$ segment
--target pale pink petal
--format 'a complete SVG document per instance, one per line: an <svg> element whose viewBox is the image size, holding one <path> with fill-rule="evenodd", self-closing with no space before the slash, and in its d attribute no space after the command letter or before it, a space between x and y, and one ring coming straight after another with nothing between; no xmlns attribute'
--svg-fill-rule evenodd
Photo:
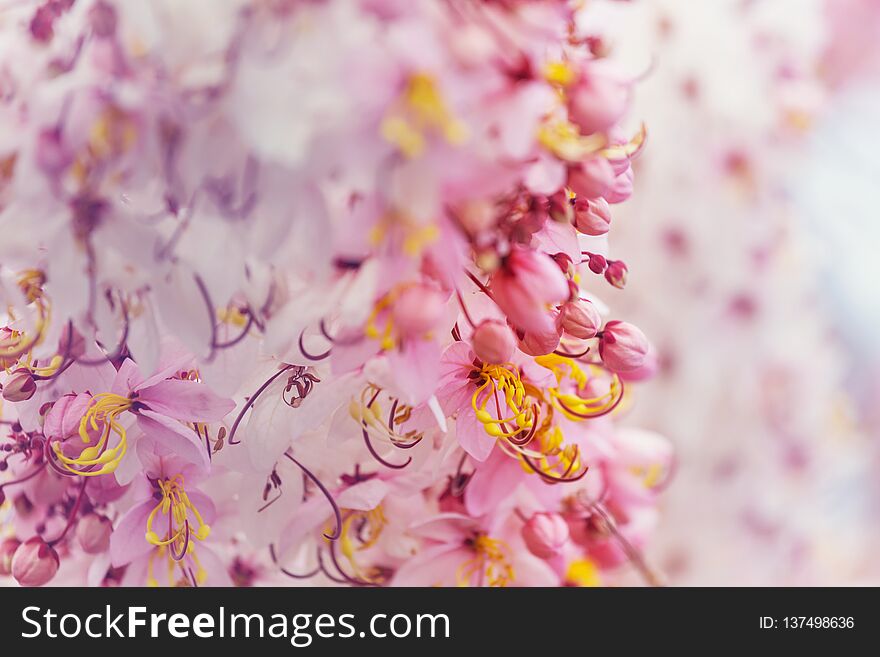
<svg viewBox="0 0 880 657"><path fill-rule="evenodd" d="M233 400L220 397L213 393L207 385L191 381L175 379L166 379L148 387L138 389L138 400L148 406L151 410L171 418L186 422L212 422L222 420L235 406Z"/></svg>

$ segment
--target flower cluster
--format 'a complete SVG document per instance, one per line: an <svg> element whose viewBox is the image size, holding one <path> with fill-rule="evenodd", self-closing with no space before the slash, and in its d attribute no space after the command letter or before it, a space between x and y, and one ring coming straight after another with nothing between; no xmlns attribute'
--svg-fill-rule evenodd
<svg viewBox="0 0 880 657"><path fill-rule="evenodd" d="M131 2L47 0L4 9L0 59L0 287L6 315L0 338L2 398L0 571L26 586L65 581L102 585L243 585L292 580L359 585L596 585L629 562L650 584L658 581L639 550L657 519L656 496L668 479L672 449L655 433L619 427L615 419L630 403L627 385L653 373L653 351L641 330L612 316L597 295L625 287L628 266L608 256L609 207L630 197L633 161L645 141L645 129L621 127L633 83L612 66L603 36L579 20L580 9L563 0L388 0Z"/></svg>

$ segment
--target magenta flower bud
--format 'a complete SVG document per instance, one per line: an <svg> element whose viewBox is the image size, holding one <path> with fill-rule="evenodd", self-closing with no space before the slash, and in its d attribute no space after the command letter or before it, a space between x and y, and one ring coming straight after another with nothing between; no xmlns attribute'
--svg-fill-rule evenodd
<svg viewBox="0 0 880 657"><path fill-rule="evenodd" d="M588 266L591 271L596 274L601 274L605 271L607 264L605 257L599 254L587 253L588 257Z"/></svg>
<svg viewBox="0 0 880 657"><path fill-rule="evenodd" d="M8 538L0 542L0 576L9 576L12 572L12 562L13 556L21 542L14 538Z"/></svg>
<svg viewBox="0 0 880 657"><path fill-rule="evenodd" d="M561 325L564 332L576 338L583 339L590 339L596 336L601 326L601 316L593 303L582 299L576 299L563 305L560 315Z"/></svg>
<svg viewBox="0 0 880 657"><path fill-rule="evenodd" d="M610 284L619 289L623 289L626 284L628 268L624 262L619 260L609 260L604 274L606 279Z"/></svg>
<svg viewBox="0 0 880 657"><path fill-rule="evenodd" d="M392 310L395 329L400 337L415 337L422 338L431 331L442 318L446 304L444 294L437 289L424 285L419 284L407 287L402 291L394 302Z"/></svg>
<svg viewBox="0 0 880 657"><path fill-rule="evenodd" d="M607 160L601 157L591 157L583 162L579 167L575 167L569 170L568 187L572 189L577 196L589 199L601 197L608 193L616 179L613 167Z"/></svg>
<svg viewBox="0 0 880 657"><path fill-rule="evenodd" d="M583 134L591 134L608 130L622 117L628 107L629 99L629 90L628 86L612 79L593 75L583 79L569 94L569 117L572 122L577 124Z"/></svg>
<svg viewBox="0 0 880 657"><path fill-rule="evenodd" d="M90 513L79 520L76 530L76 537L84 552L88 554L98 554L106 551L109 547L112 530L112 523L107 517L94 513Z"/></svg>
<svg viewBox="0 0 880 657"><path fill-rule="evenodd" d="M593 236L603 235L609 231L611 220L610 208L608 203L604 198L589 199L578 197L574 203L575 226L579 232Z"/></svg>
<svg viewBox="0 0 880 657"><path fill-rule="evenodd" d="M472 338L472 344L475 354L483 363L496 364L510 362L515 346L515 338L509 327L497 320L485 320L478 325L474 331Z"/></svg>
<svg viewBox="0 0 880 657"><path fill-rule="evenodd" d="M41 538L34 536L26 541L17 548L12 559L12 576L23 586L40 586L45 584L53 578L59 567L60 561L56 551Z"/></svg>
<svg viewBox="0 0 880 657"><path fill-rule="evenodd" d="M629 323L615 320L607 323L600 334L599 353L605 365L614 372L622 373L636 370L644 364L650 349L649 343L643 332L635 326Z"/></svg>
<svg viewBox="0 0 880 657"><path fill-rule="evenodd" d="M522 528L522 536L529 551L534 555L543 559L547 559L556 555L561 551L569 537L569 528L564 518L558 514L554 513L539 512L532 515Z"/></svg>
<svg viewBox="0 0 880 657"><path fill-rule="evenodd" d="M31 373L24 369L16 370L3 386L2 396L6 401L15 402L19 402L29 400L33 396L36 391L36 384Z"/></svg>

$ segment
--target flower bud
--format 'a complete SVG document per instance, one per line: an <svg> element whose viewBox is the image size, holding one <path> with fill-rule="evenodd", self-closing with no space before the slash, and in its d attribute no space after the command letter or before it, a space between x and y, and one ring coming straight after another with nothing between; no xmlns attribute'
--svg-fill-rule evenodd
<svg viewBox="0 0 880 657"><path fill-rule="evenodd" d="M611 218L610 210L608 202L604 198L589 199L578 197L574 203L575 226L579 232L589 235L594 236L602 235L608 232L610 228Z"/></svg>
<svg viewBox="0 0 880 657"><path fill-rule="evenodd" d="M540 332L525 332L521 335L520 340L518 345L521 351L531 356L541 356L551 353L558 348L561 335L560 330L554 326L552 329Z"/></svg>
<svg viewBox="0 0 880 657"><path fill-rule="evenodd" d="M529 551L534 555L543 559L547 559L556 555L560 552L569 537L569 528L564 518L558 514L541 512L532 515L522 528L522 536Z"/></svg>
<svg viewBox="0 0 880 657"><path fill-rule="evenodd" d="M583 80L569 93L569 117L572 122L577 124L583 134L591 134L608 130L622 117L628 106L629 100L629 89L626 85L612 79L595 75L591 75Z"/></svg>
<svg viewBox="0 0 880 657"><path fill-rule="evenodd" d="M0 542L0 576L6 576L11 574L12 570L12 562L13 556L21 542L14 538L8 538Z"/></svg>
<svg viewBox="0 0 880 657"><path fill-rule="evenodd" d="M607 263L607 267L604 273L605 278L610 284L619 289L623 289L626 284L628 268L624 262L619 260L609 260Z"/></svg>
<svg viewBox="0 0 880 657"><path fill-rule="evenodd" d="M588 257L588 266L591 271L596 274L601 274L605 271L607 264L605 257L599 254L587 253Z"/></svg>
<svg viewBox="0 0 880 657"><path fill-rule="evenodd" d="M554 260L548 255L520 247L514 247L506 258L503 266L492 276L491 287L495 301L516 328L526 331L542 333L549 330L552 326L554 319L548 311L551 307L568 299L569 293L568 281Z"/></svg>
<svg viewBox="0 0 880 657"><path fill-rule="evenodd" d="M515 338L509 327L497 320L484 320L475 329L472 338L472 346L477 357L484 363L495 364L509 362L515 347Z"/></svg>
<svg viewBox="0 0 880 657"><path fill-rule="evenodd" d="M36 384L31 373L24 369L16 370L3 386L2 396L6 401L15 402L19 402L28 400L33 396L36 391Z"/></svg>
<svg viewBox="0 0 880 657"><path fill-rule="evenodd" d="M578 339L590 339L596 336L601 326L601 316L593 303L582 299L576 299L563 305L560 316L562 329L568 334Z"/></svg>
<svg viewBox="0 0 880 657"><path fill-rule="evenodd" d="M56 573L60 565L60 561L56 551L41 538L34 536L19 546L14 553L12 560L12 576L23 586L40 586L50 581Z"/></svg>
<svg viewBox="0 0 880 657"><path fill-rule="evenodd" d="M112 531L112 523L107 517L94 513L90 513L81 518L77 524L76 533L76 537L84 552L88 554L98 554L104 552L109 548L110 538Z"/></svg>
<svg viewBox="0 0 880 657"><path fill-rule="evenodd" d="M615 320L607 323L600 334L599 353L604 363L610 370L620 373L636 370L644 364L650 349L649 343L643 332L635 326L629 323Z"/></svg>
<svg viewBox="0 0 880 657"><path fill-rule="evenodd" d="M608 193L617 178L611 165L606 159L597 156L585 160L579 167L575 167L569 170L568 185L579 197L590 199L601 197Z"/></svg>
<svg viewBox="0 0 880 657"><path fill-rule="evenodd" d="M392 311L395 329L400 337L423 337L433 329L442 317L445 307L445 298L442 292L429 286L419 284L407 287L402 291L394 302Z"/></svg>

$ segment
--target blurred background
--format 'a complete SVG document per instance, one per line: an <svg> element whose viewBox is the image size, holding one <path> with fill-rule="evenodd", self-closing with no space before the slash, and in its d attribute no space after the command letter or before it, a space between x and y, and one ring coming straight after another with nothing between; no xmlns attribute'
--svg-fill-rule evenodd
<svg viewBox="0 0 880 657"><path fill-rule="evenodd" d="M877 476L880 403L880 259L878 117L880 113L880 2L874 0L652 0L597 3L585 19L607 25L620 36L606 45L630 75L644 77L637 86L634 119L648 125L649 145L638 162L635 197L616 211L611 253L632 264L627 293L607 299L617 313L641 326L655 343L659 374L636 391L628 421L667 434L677 449L677 473L663 500L663 520L647 557L674 585L880 585L880 566L874 556L880 544L880 487Z"/></svg>

